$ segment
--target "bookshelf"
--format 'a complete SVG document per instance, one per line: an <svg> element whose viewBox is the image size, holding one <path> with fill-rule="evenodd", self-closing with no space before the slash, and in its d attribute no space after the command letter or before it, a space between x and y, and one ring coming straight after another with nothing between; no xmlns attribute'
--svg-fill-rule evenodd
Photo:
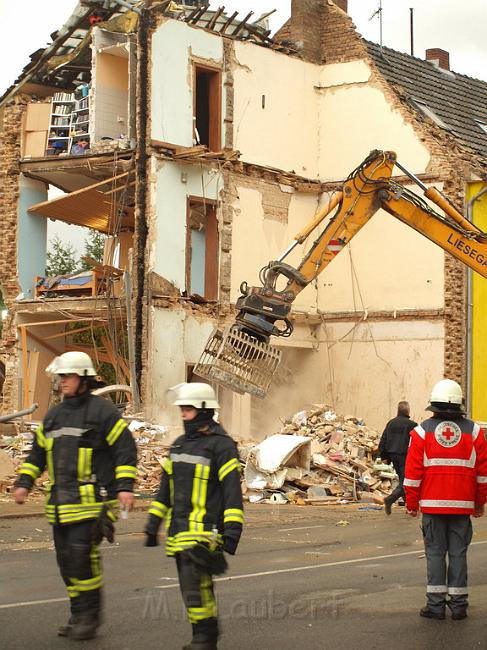
<svg viewBox="0 0 487 650"><path fill-rule="evenodd" d="M71 146L71 132L72 114L75 103L74 95L70 93L64 93L60 92L55 94L52 101L46 155L58 155L62 153L69 153Z"/></svg>
<svg viewBox="0 0 487 650"><path fill-rule="evenodd" d="M88 87L83 87L72 93L56 93L52 100L46 155L72 154L72 148L81 138L90 141L90 100Z"/></svg>

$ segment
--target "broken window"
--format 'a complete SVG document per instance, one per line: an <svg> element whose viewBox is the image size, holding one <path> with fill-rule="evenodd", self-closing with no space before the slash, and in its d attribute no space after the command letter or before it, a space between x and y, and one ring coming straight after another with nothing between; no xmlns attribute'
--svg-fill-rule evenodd
<svg viewBox="0 0 487 650"><path fill-rule="evenodd" d="M217 69L194 64L194 71L193 119L194 125L194 140L196 144L206 145L210 151L218 151L221 147L221 71Z"/></svg>
<svg viewBox="0 0 487 650"><path fill-rule="evenodd" d="M196 198L190 198L188 204L187 231L186 280L186 288L188 295L198 295L208 300L217 300L218 274L218 233L215 202Z"/></svg>

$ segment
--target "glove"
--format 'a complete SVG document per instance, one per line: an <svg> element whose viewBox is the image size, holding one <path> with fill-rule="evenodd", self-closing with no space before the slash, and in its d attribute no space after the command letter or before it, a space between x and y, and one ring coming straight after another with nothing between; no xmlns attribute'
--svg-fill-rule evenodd
<svg viewBox="0 0 487 650"><path fill-rule="evenodd" d="M99 545L105 537L109 543L114 543L114 534L115 530L113 522L109 516L107 506L103 505L102 509L98 518L95 520L92 531L92 537L94 544Z"/></svg>
<svg viewBox="0 0 487 650"><path fill-rule="evenodd" d="M222 550L218 549L212 551L204 544L198 544L184 551L187 555L201 572L211 575L221 575L225 573L228 567Z"/></svg>
<svg viewBox="0 0 487 650"><path fill-rule="evenodd" d="M236 549L237 551L238 541L233 538L228 536L224 536L224 539L223 550L227 553L231 555L235 555Z"/></svg>
<svg viewBox="0 0 487 650"><path fill-rule="evenodd" d="M146 538L144 544L145 547L154 547L159 545L157 534L150 533L146 533Z"/></svg>

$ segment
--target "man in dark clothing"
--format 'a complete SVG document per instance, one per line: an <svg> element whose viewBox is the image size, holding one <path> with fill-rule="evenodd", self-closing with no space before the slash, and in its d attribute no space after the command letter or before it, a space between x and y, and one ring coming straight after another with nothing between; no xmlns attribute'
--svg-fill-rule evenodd
<svg viewBox="0 0 487 650"><path fill-rule="evenodd" d="M136 476L136 446L126 423L113 403L90 393L96 373L90 358L85 352L70 351L55 358L46 371L59 376L63 401L49 410L36 432L31 452L20 467L14 495L15 501L20 504L24 503L37 478L47 469L50 478L46 493L46 516L52 527L57 562L69 596L71 615L67 624L59 628L58 634L78 640L93 639L101 620L101 593L103 580L99 547L103 536L113 542L113 522L119 505L129 511L134 503L133 486Z"/></svg>
<svg viewBox="0 0 487 650"><path fill-rule="evenodd" d="M181 591L193 633L191 643L184 646L184 650L217 650L218 623L212 576L223 573L227 567L222 551L235 555L243 524L243 510L240 480L240 465L236 444L213 418L215 408L219 407L213 388L205 383L188 383L174 387L178 397L174 403L180 407L185 433L174 442L164 463L159 492L149 508L149 518L146 528L146 546L158 546L157 534L162 521L166 518L166 555L175 557Z"/></svg>
<svg viewBox="0 0 487 650"><path fill-rule="evenodd" d="M399 481L396 487L390 495L384 499L384 506L386 514L390 516L392 504L400 498L404 496L403 484L406 458L409 444L411 430L418 424L410 419L410 410L409 403L405 401L399 401L397 411L397 416L388 422L385 428L380 441L378 450L380 458L384 461L391 462L398 476Z"/></svg>

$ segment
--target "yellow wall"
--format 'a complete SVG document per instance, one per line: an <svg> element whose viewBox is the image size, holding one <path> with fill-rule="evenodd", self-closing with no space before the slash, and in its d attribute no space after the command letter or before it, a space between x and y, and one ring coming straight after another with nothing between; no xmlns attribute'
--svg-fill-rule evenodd
<svg viewBox="0 0 487 650"><path fill-rule="evenodd" d="M472 380L471 389L471 414L473 419L487 422L487 400L485 387L487 383L487 339L485 332L487 317L487 281L476 273L472 273L472 357L471 376ZM474 203L473 212L473 222L484 231L487 231L487 194ZM482 190L485 184L478 182L469 185L468 194L469 199Z"/></svg>

